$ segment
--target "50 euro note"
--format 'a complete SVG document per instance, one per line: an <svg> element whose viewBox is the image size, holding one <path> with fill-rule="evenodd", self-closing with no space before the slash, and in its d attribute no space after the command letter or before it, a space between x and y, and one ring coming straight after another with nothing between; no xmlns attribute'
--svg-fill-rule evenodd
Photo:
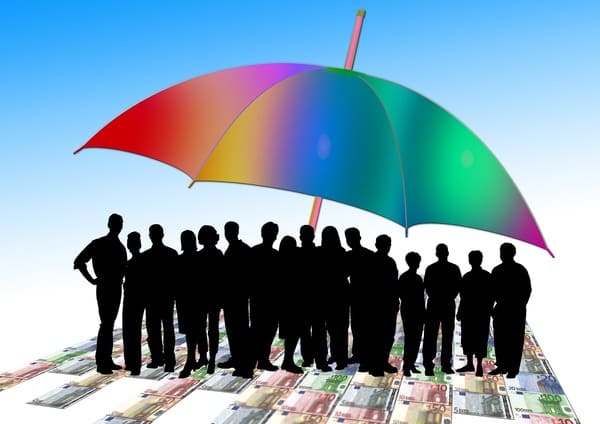
<svg viewBox="0 0 600 424"><path fill-rule="evenodd" d="M507 395L507 390L506 383L502 375L485 375L481 377L478 377L473 374L464 374L455 374L453 380L453 387L460 391L465 391L473 393L496 394Z"/></svg>
<svg viewBox="0 0 600 424"><path fill-rule="evenodd" d="M406 401L399 401L396 405L392 413L390 420L390 424L451 424L452 420L452 411L451 407L447 405L426 403Z"/></svg>
<svg viewBox="0 0 600 424"><path fill-rule="evenodd" d="M510 391L509 394L512 405L516 413L532 413L564 418L577 418L566 397L559 394L527 392L519 391L514 392Z"/></svg>

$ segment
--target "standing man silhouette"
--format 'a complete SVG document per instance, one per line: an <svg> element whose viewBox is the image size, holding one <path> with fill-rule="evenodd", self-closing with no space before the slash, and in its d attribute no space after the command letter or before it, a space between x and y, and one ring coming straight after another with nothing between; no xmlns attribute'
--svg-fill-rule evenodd
<svg viewBox="0 0 600 424"><path fill-rule="evenodd" d="M459 291L461 282L461 273L458 266L448 261L448 247L443 243L436 246L436 254L438 261L430 265L426 269L424 281L425 290L428 296L426 312L423 345L423 359L426 375L433 376L434 360L436 353L436 346L440 325L442 333L441 366L444 373L453 374L452 364L453 348L453 339L455 320L455 299Z"/></svg>
<svg viewBox="0 0 600 424"><path fill-rule="evenodd" d="M159 224L152 224L149 229L149 237L153 245L142 254L148 285L148 298L146 310L146 318L148 337L148 344L151 356L151 362L146 366L151 369L164 365L164 372L173 372L175 365L175 337L173 313L174 315L175 295L173 285L176 275L176 263L178 256L177 251L163 244L164 230Z"/></svg>
<svg viewBox="0 0 600 424"><path fill-rule="evenodd" d="M507 373L507 378L515 378L519 371L523 348L526 317L526 307L532 291L529 274L524 266L514 261L516 249L512 243L503 243L500 248L500 256L502 263L495 267L491 273L493 297L495 302L493 313L494 338L497 368L488 373L492 375Z"/></svg>
<svg viewBox="0 0 600 424"><path fill-rule="evenodd" d="M107 235L96 239L89 243L74 260L74 269L78 269L87 281L96 286L96 296L100 321L95 358L98 372L104 374L112 374L112 370L122 369L119 365L115 364L112 359L113 335L114 322L118 313L122 291L122 284L127 261L127 256L125 248L118 237L123 227L123 218L117 214L111 214L108 220L109 231ZM96 278L94 278L88 271L86 263L91 260Z"/></svg>

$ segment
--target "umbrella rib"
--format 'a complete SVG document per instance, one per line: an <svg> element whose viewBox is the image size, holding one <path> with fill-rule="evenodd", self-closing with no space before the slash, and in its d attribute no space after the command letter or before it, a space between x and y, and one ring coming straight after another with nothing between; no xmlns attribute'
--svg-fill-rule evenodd
<svg viewBox="0 0 600 424"><path fill-rule="evenodd" d="M188 187L191 188L197 180L196 179L206 164L206 163L229 130L242 114L263 95L274 87L289 79L308 72L315 72L323 69L324 68L315 66L315 68L306 69L287 76L274 83L260 92L246 105L239 111L229 123L210 149L195 175Z"/></svg>
<svg viewBox="0 0 600 424"><path fill-rule="evenodd" d="M364 83L373 94L381 106L385 114L386 118L391 130L400 166L403 194L404 205L405 231L405 236L408 237L408 227L409 229L408 217L407 198L404 169L401 152L397 135L395 128L392 123L389 113L377 91L373 88L371 84L360 75L356 74L357 78Z"/></svg>

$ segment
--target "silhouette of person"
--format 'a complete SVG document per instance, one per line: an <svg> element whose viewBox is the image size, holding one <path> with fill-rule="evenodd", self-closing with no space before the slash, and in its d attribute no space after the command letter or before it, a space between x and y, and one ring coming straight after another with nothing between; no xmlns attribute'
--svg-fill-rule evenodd
<svg viewBox="0 0 600 424"><path fill-rule="evenodd" d="M198 253L198 266L201 274L200 279L202 286L202 292L203 296L199 299L200 315L200 328L199 349L202 361L206 356L206 352L209 351L209 355L207 373L211 374L214 373L216 355L218 350L219 336L219 317L222 306L221 301L217 293L217 289L220 285L222 281L223 265L223 253L216 247L219 237L215 228L208 225L203 225L198 232L198 241L203 247ZM197 364L200 366L204 364Z"/></svg>
<svg viewBox="0 0 600 424"><path fill-rule="evenodd" d="M301 335L307 325L304 320L300 319L303 313L303 299L293 292L289 291L284 294L283 304L281 310L279 330L279 337L284 339L284 357L281 368L291 373L302 374L303 369L294 363L294 353ZM287 235L282 238L279 246L280 266L280 275L281 279L289 287L297 287L302 283L297 273L300 264L296 240L291 236Z"/></svg>
<svg viewBox="0 0 600 424"><path fill-rule="evenodd" d="M125 365L125 369L131 372L131 375L139 375L140 373L142 362L141 339L142 335L142 323L146 302L145 295L144 267L140 253L141 249L141 242L140 233L134 231L128 234L127 241L127 247L131 254L131 257L127 263L125 274L122 317L123 341Z"/></svg>
<svg viewBox="0 0 600 424"><path fill-rule="evenodd" d="M197 306L198 299L202 296L199 265L198 267L196 236L192 230L185 230L180 234L181 248L182 252L178 257L176 263L177 276L175 297L178 321L178 331L186 336L187 354L186 362L179 375L180 378L189 377L192 371L207 363L206 352L199 351L200 361L196 362L196 352L200 344L199 320Z"/></svg>
<svg viewBox="0 0 600 424"><path fill-rule="evenodd" d="M452 367L453 345L453 337L455 321L455 299L459 292L461 281L461 273L459 267L447 260L449 252L447 246L441 242L436 248L437 261L427 267L425 272L424 285L428 297L427 302L423 343L423 359L426 375L430 376L434 375L433 370L434 366L433 361L436 355L436 345L439 329L441 324L442 338L441 361L442 372L449 374L455 373Z"/></svg>
<svg viewBox="0 0 600 424"><path fill-rule="evenodd" d="M374 376L383 376L384 372L395 373L399 370L388 362L391 349L395 338L396 320L399 308L398 298L395 294L398 277L398 272L395 260L388 255L391 248L391 238L384 234L376 237L376 251L373 259L374 270L370 297L367 301L367 314L370 324L368 333L370 341L368 352L369 356L368 361L369 373Z"/></svg>
<svg viewBox="0 0 600 424"><path fill-rule="evenodd" d="M495 303L492 314L493 318L495 353L496 352L496 368L488 373L492 375L507 373L507 378L515 378L519 371L523 348L526 317L526 306L529 300L532 289L529 275L525 267L514 260L516 249L512 243L503 243L500 248L501 263L493 269L491 274L493 297Z"/></svg>
<svg viewBox="0 0 600 424"><path fill-rule="evenodd" d="M250 293L246 283L248 277L249 267L250 248L246 243L239 239L239 224L230 220L224 227L224 232L228 245L224 253L223 277L226 290L226 295L223 300L223 308L226 331L231 355L229 359L217 365L221 368L235 368L233 375L248 378L253 378L253 366L247 350L251 343L250 339L249 298Z"/></svg>
<svg viewBox="0 0 600 424"><path fill-rule="evenodd" d="M325 314L326 304L328 300L321 296L316 273L323 269L319 262L318 250L314 242L315 235L313 226L303 225L300 229L300 236L301 246L297 251L298 257L298 266L296 271L299 276L299 283L305 293L313 293L314 297L311 303L311 307L306 309L304 315L306 325L302 329L300 342L304 368L311 366L314 359L317 368L324 372L331 371L331 367L327 363L327 334L325 324Z"/></svg>
<svg viewBox="0 0 600 424"><path fill-rule="evenodd" d="M487 344L489 335L490 319L493 302L491 288L490 273L481 267L483 256L481 252L476 250L470 252L468 256L472 269L463 276L460 291L460 302L456 318L461 322L461 343L463 352L467 357L467 364L456 371L461 372L475 371L473 356L477 358L476 376L483 376L482 360L487 354Z"/></svg>
<svg viewBox="0 0 600 424"><path fill-rule="evenodd" d="M332 226L327 226L322 230L321 245L318 249L320 270L317 270L320 297L328 302L324 310L326 328L329 335L331 357L329 362L336 362L336 370L343 370L348 364L348 333L350 318L350 287L347 275L346 264L346 252L341 243L339 234L336 228Z"/></svg>
<svg viewBox="0 0 600 424"><path fill-rule="evenodd" d="M173 372L175 365L175 338L173 314L174 314L175 295L172 282L176 277L176 264L178 256L177 252L163 243L164 232L162 226L158 224L154 224L149 227L149 236L152 246L142 253L143 262L148 285L146 312L146 323L148 336L147 340L151 356L151 362L147 364L147 368L157 368L164 365L164 372Z"/></svg>
<svg viewBox="0 0 600 424"><path fill-rule="evenodd" d="M123 227L123 218L117 214L111 214L108 220L109 234L91 241L74 260L74 269L79 270L86 280L96 287L96 296L100 321L95 358L98 372L104 374L112 374L112 370L122 369L119 365L115 364L112 359L113 335L114 324L120 305L123 279L127 262L127 254L125 248L118 237ZM91 259L95 277L90 274L86 265Z"/></svg>
<svg viewBox="0 0 600 424"><path fill-rule="evenodd" d="M353 336L352 351L352 356L348 362L351 363L360 363L359 371L364 372L369 371L367 360L368 353L367 352L368 347L367 342L369 328L368 325L368 305L365 299L369 297L371 286L372 277L374 252L366 248L361 245L361 235L357 228L352 227L345 230L345 234L346 242L350 249L346 254L347 270L350 281L350 312L351 328Z"/></svg>
<svg viewBox="0 0 600 424"><path fill-rule="evenodd" d="M251 337L254 345L254 358L252 362L261 370L274 371L279 368L270 362L271 345L277 332L279 319L278 300L276 296L279 273L279 253L273 246L279 231L277 224L268 221L262 226L261 231L262 242L251 248L251 266L252 270L250 300Z"/></svg>
<svg viewBox="0 0 600 424"><path fill-rule="evenodd" d="M399 276L397 295L401 300L400 311L405 337L405 342L403 358L403 374L407 377L411 377L411 372L420 373L414 364L417 358L422 337L425 317L425 302L424 285L423 280L417 272L421 261L420 255L415 252L409 252L405 257L406 264L410 268Z"/></svg>

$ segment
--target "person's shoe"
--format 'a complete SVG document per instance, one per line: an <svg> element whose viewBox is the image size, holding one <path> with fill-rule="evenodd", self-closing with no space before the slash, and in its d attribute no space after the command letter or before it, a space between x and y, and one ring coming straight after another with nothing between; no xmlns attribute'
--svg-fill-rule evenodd
<svg viewBox="0 0 600 424"><path fill-rule="evenodd" d="M436 375L434 373L434 369L432 368L427 368L426 366L425 371L425 376L432 376Z"/></svg>
<svg viewBox="0 0 600 424"><path fill-rule="evenodd" d="M478 366L475 374L476 377L483 377L483 370L481 366Z"/></svg>
<svg viewBox="0 0 600 424"><path fill-rule="evenodd" d="M235 364L233 360L231 358L227 360L217 363L218 368L224 369L228 369L235 368Z"/></svg>
<svg viewBox="0 0 600 424"><path fill-rule="evenodd" d="M141 371L140 369L136 368L137 369L133 369L130 371L130 375L133 376L139 376Z"/></svg>
<svg viewBox="0 0 600 424"><path fill-rule="evenodd" d="M348 358L347 363L350 364L359 363L359 360L354 356L350 356L352 357Z"/></svg>
<svg viewBox="0 0 600 424"><path fill-rule="evenodd" d="M123 368L123 367L113 362L110 367L111 367L112 370L122 370Z"/></svg>
<svg viewBox="0 0 600 424"><path fill-rule="evenodd" d="M449 367L442 367L442 372L446 374L455 374L455 372L452 368L448 366Z"/></svg>
<svg viewBox="0 0 600 424"><path fill-rule="evenodd" d="M346 368L347 367L347 363L343 362L338 362L336 365L335 369L338 370L342 370Z"/></svg>
<svg viewBox="0 0 600 424"><path fill-rule="evenodd" d="M325 372L333 371L332 370L332 368L326 363L322 363L324 364L317 365L317 367L320 371Z"/></svg>
<svg viewBox="0 0 600 424"><path fill-rule="evenodd" d="M330 356L327 360L328 365L329 364L333 364L332 363L336 362L335 358L331 357Z"/></svg>
<svg viewBox="0 0 600 424"><path fill-rule="evenodd" d="M165 364L161 361L154 361L154 360L152 361L146 365L147 368L154 369L164 365Z"/></svg>
<svg viewBox="0 0 600 424"><path fill-rule="evenodd" d="M293 363L291 364L282 364L281 369L291 373L299 374L303 374L303 372L304 372L302 368Z"/></svg>
<svg viewBox="0 0 600 424"><path fill-rule="evenodd" d="M186 378L190 376L191 374L191 370L193 369L186 367L185 366L179 374L179 378Z"/></svg>
<svg viewBox="0 0 600 424"><path fill-rule="evenodd" d="M278 367L269 362L264 362L266 363L259 363L257 366L258 369L269 371L275 371L279 369Z"/></svg>
<svg viewBox="0 0 600 424"><path fill-rule="evenodd" d="M489 372L488 371L488 375L497 375L506 373L506 372L503 368L499 367L497 367L497 368Z"/></svg>
<svg viewBox="0 0 600 424"><path fill-rule="evenodd" d="M411 377L411 370L409 369L403 369L403 375L406 377Z"/></svg>
<svg viewBox="0 0 600 424"><path fill-rule="evenodd" d="M200 358L196 363L195 370L199 369L205 365L208 365L209 362L208 361L206 358Z"/></svg>
<svg viewBox="0 0 600 424"><path fill-rule="evenodd" d="M252 370L235 369L232 374L232 375L236 377L247 378L253 378L254 376L254 374Z"/></svg>
<svg viewBox="0 0 600 424"><path fill-rule="evenodd" d="M517 372L513 371L509 371L506 376L506 378L511 379L515 378L518 374L520 372L516 371Z"/></svg>
<svg viewBox="0 0 600 424"><path fill-rule="evenodd" d="M462 373L475 371L475 366L474 368L473 364L468 364L456 370L456 372Z"/></svg>
<svg viewBox="0 0 600 424"><path fill-rule="evenodd" d="M174 372L175 365L168 363L170 364L165 364L164 369L165 372Z"/></svg>
<svg viewBox="0 0 600 424"><path fill-rule="evenodd" d="M417 374L420 374L421 372L417 367L413 365L411 368L411 371Z"/></svg>
<svg viewBox="0 0 600 424"><path fill-rule="evenodd" d="M207 374L213 374L215 371L215 362L214 360L210 360L208 364L207 370Z"/></svg>
<svg viewBox="0 0 600 424"><path fill-rule="evenodd" d="M309 360L305 359L302 363L302 367L312 367L313 365L313 360Z"/></svg>
<svg viewBox="0 0 600 424"><path fill-rule="evenodd" d="M398 371L397 367L394 366L389 363L386 363L383 368L384 372L393 374L398 372Z"/></svg>
<svg viewBox="0 0 600 424"><path fill-rule="evenodd" d="M114 373L110 367L97 367L97 372L104 375L109 375Z"/></svg>
<svg viewBox="0 0 600 424"><path fill-rule="evenodd" d="M368 371L371 376L378 377L382 377L385 375L383 369L372 369Z"/></svg>
<svg viewBox="0 0 600 424"><path fill-rule="evenodd" d="M369 367L365 366L367 365L360 364L358 370L360 372L367 372L369 371Z"/></svg>

